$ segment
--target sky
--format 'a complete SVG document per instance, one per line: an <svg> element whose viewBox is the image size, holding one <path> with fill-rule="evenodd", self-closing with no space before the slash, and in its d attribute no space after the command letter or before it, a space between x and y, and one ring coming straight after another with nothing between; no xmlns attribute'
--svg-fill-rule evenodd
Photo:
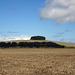
<svg viewBox="0 0 75 75"><path fill-rule="evenodd" d="M51 40L55 41L68 42L75 43L75 0L0 0L0 41L17 40L28 40L32 37L30 36L45 36L46 38L46 40Z"/></svg>

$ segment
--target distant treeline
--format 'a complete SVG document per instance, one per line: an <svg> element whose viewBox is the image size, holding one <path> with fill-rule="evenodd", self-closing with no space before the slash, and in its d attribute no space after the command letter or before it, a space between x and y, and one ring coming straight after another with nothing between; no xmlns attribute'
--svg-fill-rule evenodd
<svg viewBox="0 0 75 75"><path fill-rule="evenodd" d="M42 47L46 48L50 47L57 48L64 48L65 46L60 45L53 42L18 42L20 43L14 42L6 42L8 43L4 42L0 42L0 48L6 48L15 47L19 47L26 48L24 47L29 48L38 48Z"/></svg>

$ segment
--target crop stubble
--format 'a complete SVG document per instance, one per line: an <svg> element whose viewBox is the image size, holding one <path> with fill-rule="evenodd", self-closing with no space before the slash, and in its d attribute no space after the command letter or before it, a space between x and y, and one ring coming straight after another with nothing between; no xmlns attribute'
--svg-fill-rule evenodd
<svg viewBox="0 0 75 75"><path fill-rule="evenodd" d="M7 49L0 49L0 75L75 75L75 49L57 48L11 48Z"/></svg>

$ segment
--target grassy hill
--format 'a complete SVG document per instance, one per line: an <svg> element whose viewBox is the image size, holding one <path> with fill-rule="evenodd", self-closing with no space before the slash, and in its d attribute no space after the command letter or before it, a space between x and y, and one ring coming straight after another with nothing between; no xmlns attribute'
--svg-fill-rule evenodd
<svg viewBox="0 0 75 75"><path fill-rule="evenodd" d="M58 41L45 40L14 40L12 41L4 41L7 42L18 42L16 43L21 42L53 42L58 44L63 45L67 47L75 47L75 43L62 42Z"/></svg>

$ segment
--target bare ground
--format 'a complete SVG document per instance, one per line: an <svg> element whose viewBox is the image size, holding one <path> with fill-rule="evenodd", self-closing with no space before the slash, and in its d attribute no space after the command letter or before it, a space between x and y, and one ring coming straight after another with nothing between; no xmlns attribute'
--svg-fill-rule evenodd
<svg viewBox="0 0 75 75"><path fill-rule="evenodd" d="M0 49L0 75L75 75L75 49L66 49L58 48L60 49L56 48L10 48L8 49Z"/></svg>

